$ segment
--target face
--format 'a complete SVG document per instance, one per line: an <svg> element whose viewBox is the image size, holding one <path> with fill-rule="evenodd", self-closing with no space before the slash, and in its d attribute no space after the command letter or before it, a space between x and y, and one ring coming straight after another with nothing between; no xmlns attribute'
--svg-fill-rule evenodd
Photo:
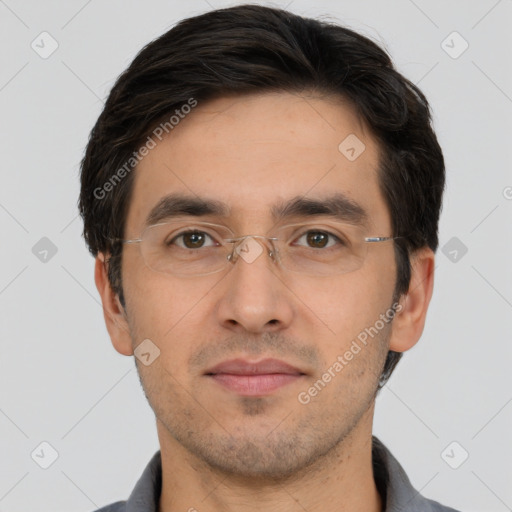
<svg viewBox="0 0 512 512"><path fill-rule="evenodd" d="M198 463L240 475L283 476L296 473L334 450L340 443L370 429L376 387L389 346L392 322L381 320L392 304L395 277L394 242L370 244L363 264L352 272L329 276L308 275L290 271L275 264L266 251L250 262L240 258L219 272L203 276L187 277L158 273L146 266L138 244L124 246L122 273L129 341L117 340L114 345L125 354L148 338L161 353L149 366L136 361L144 391L156 415L161 445L172 447ZM378 185L378 146L349 105L339 100L279 93L220 99L200 105L142 160L134 172L134 186L125 229L125 239L138 238L152 209L167 195L176 194L223 204L225 210L192 216L182 212L180 219L221 224L237 235L271 235L277 226L302 223L327 227L338 220L329 214L300 211L275 219L272 212L299 198L326 203L336 192L366 213L361 228L367 236L391 236L390 218ZM351 134L364 143L364 151L357 157L341 143Z"/></svg>

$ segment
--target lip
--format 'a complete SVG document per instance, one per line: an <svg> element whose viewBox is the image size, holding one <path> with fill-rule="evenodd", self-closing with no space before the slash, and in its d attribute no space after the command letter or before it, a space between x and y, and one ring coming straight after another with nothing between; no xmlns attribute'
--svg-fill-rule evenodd
<svg viewBox="0 0 512 512"><path fill-rule="evenodd" d="M218 364L205 372L207 374L221 374L244 375L282 374L296 375L305 374L297 368L278 359L268 358L255 362L249 361L239 358L236 359L225 361Z"/></svg>
<svg viewBox="0 0 512 512"><path fill-rule="evenodd" d="M223 387L240 395L247 396L262 396L267 395L277 390L302 378L306 374L299 369L283 361L269 358L258 361L250 361L243 359L235 359L222 362L206 371L205 375Z"/></svg>

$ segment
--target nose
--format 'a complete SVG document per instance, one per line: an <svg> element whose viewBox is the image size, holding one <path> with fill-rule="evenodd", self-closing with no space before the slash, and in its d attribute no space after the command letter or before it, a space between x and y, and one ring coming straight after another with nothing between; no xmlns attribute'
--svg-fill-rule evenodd
<svg viewBox="0 0 512 512"><path fill-rule="evenodd" d="M290 325L294 314L293 295L283 281L283 276L279 266L269 255L271 245L263 243L256 238L248 237L237 246L233 255L233 266L223 280L223 285L217 307L218 322L224 327L236 332L247 331L253 333L273 332L284 329Z"/></svg>

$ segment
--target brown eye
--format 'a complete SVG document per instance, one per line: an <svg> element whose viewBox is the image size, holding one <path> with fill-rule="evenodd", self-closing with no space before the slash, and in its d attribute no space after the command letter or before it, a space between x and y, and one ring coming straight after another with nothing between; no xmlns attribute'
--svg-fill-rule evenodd
<svg viewBox="0 0 512 512"><path fill-rule="evenodd" d="M327 231L317 230L310 230L305 232L295 240L294 245L301 246L307 248L317 249L332 248L337 245L341 247L344 245L343 241L337 236Z"/></svg>
<svg viewBox="0 0 512 512"><path fill-rule="evenodd" d="M204 232L200 231L188 231L180 234L174 237L168 244L170 246L174 244L182 248L189 249L198 249L209 246L216 245L211 236ZM207 242L209 238L212 242Z"/></svg>
<svg viewBox="0 0 512 512"><path fill-rule="evenodd" d="M322 232L317 232L311 231L306 234L308 245L315 248L322 248L326 246L329 240L329 234Z"/></svg>
<svg viewBox="0 0 512 512"><path fill-rule="evenodd" d="M188 248L198 248L203 246L205 239L205 234L200 232L195 232L193 233L188 233L183 235L183 239L184 245Z"/></svg>

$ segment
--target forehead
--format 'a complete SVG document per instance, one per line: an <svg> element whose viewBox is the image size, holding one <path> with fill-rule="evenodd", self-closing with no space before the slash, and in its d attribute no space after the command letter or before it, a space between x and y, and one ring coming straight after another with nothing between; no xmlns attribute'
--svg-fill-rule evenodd
<svg viewBox="0 0 512 512"><path fill-rule="evenodd" d="M289 199L301 197L315 200L341 193L367 212L371 223L383 229L389 227L388 214L378 186L378 145L350 105L340 99L303 96L281 92L221 98L198 105L174 127L170 133L160 141L154 137L156 145L139 163L134 171L133 191L127 217L126 230L133 234L142 230L154 207L167 195L179 194L225 203L232 227L242 229L246 226L268 228L276 205L283 205Z"/></svg>

